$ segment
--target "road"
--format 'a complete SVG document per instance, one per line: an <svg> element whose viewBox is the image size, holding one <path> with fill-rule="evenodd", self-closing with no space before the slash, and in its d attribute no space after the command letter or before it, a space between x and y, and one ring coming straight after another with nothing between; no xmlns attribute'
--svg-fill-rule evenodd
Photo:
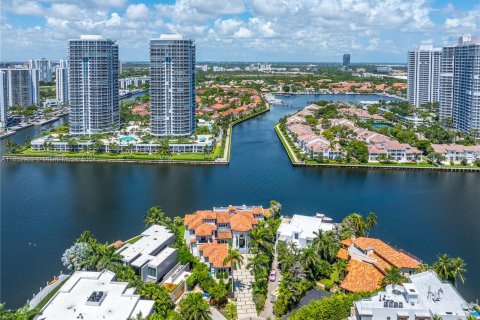
<svg viewBox="0 0 480 320"><path fill-rule="evenodd" d="M261 317L266 319L269 318L273 319L274 318L273 309L273 304L271 301L271 296L274 290L279 286L279 282L280 274L278 269L277 252L275 252L271 270L276 270L277 272L277 276L274 282L269 281L268 288L267 297L265 303L264 308L261 313Z"/></svg>

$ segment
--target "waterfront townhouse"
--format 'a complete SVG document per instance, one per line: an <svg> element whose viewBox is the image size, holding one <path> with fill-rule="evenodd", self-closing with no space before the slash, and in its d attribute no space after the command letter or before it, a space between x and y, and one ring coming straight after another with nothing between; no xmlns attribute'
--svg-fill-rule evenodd
<svg viewBox="0 0 480 320"><path fill-rule="evenodd" d="M451 161L458 164L463 160L461 159L466 159L467 163L471 164L475 162L475 160L480 159L480 146L477 145L473 146L467 146L452 144L432 144L431 146L435 153L439 153L445 157L443 163L447 164Z"/></svg>
<svg viewBox="0 0 480 320"><path fill-rule="evenodd" d="M358 108L354 106L351 106L347 108L343 108L339 109L339 113L343 115L351 116L355 116L356 117L361 121L372 120L378 122L386 121L386 119L381 116L377 114L371 114L366 110Z"/></svg>
<svg viewBox="0 0 480 320"><path fill-rule="evenodd" d="M229 244L233 249L237 249L244 254L249 252L249 232L261 221L270 215L269 209L265 209L261 206L229 206L227 207L215 207L211 210L202 210L198 211L193 214L186 214L184 220L185 228L185 240L193 255L197 256L203 261L209 264L214 272L218 271L229 266L223 266L223 260L227 255Z"/></svg>
<svg viewBox="0 0 480 320"><path fill-rule="evenodd" d="M135 319L140 313L144 318L152 313L155 301L149 300L144 300L140 299L140 295L135 294L135 288L129 288L127 282L115 282L116 276L112 271L104 270L100 272L82 271L75 271L55 294L41 311L41 315L37 319L54 320L77 319L93 319L120 320Z"/></svg>
<svg viewBox="0 0 480 320"><path fill-rule="evenodd" d="M325 216L324 214L316 213L316 216L308 216L295 214L291 217L282 217L282 221L277 231L277 242L282 241L286 243L294 243L301 249L305 248L311 244L316 235L320 230L324 232L331 231L335 228L331 218Z"/></svg>
<svg viewBox="0 0 480 320"><path fill-rule="evenodd" d="M425 272L412 275L409 276L408 282L398 285L387 285L384 291L380 291L370 298L360 300L354 303L354 308L352 308L352 313L348 320L382 320L387 319L410 320L429 320L436 316L443 320L462 320L467 319L469 315L475 314L464 299L450 283L446 282L442 282L434 271L429 270Z"/></svg>
<svg viewBox="0 0 480 320"><path fill-rule="evenodd" d="M175 241L175 237L173 233L163 226L157 225L152 225L140 235L139 239L133 243L128 243L117 251L122 257L122 262L133 267L133 268L145 283L147 281L159 282L177 263L177 259L178 253L177 249L169 247Z"/></svg>
<svg viewBox="0 0 480 320"><path fill-rule="evenodd" d="M337 255L338 258L348 260L347 275L341 283L340 287L347 292L364 292L373 291L381 288L381 282L386 273L386 271L394 266L399 268L403 275L409 275L416 272L420 264L418 260L404 251L395 249L381 240L373 238L362 237L354 239L346 239L341 241L342 246Z"/></svg>

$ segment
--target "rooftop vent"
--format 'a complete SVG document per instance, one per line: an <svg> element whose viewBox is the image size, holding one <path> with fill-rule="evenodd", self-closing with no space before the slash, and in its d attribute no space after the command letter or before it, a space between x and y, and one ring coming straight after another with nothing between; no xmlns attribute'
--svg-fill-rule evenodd
<svg viewBox="0 0 480 320"><path fill-rule="evenodd" d="M93 291L92 293L87 300L86 304L88 305L95 306L100 306L104 299L105 299L107 292L103 291Z"/></svg>

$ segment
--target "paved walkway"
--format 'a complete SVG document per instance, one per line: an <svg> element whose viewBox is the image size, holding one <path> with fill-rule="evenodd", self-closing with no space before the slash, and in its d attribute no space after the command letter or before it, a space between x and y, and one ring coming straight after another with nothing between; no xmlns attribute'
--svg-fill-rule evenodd
<svg viewBox="0 0 480 320"><path fill-rule="evenodd" d="M212 320L227 320L216 308L212 307L210 307L211 314L212 318Z"/></svg>
<svg viewBox="0 0 480 320"><path fill-rule="evenodd" d="M246 267L248 263L248 260L253 256L250 254L243 254L243 263L240 268L233 271L234 279L234 291L236 300L238 320L255 318L257 317L256 308L255 304L253 300L252 285L253 280L254 282L254 277Z"/></svg>
<svg viewBox="0 0 480 320"><path fill-rule="evenodd" d="M279 285L280 271L279 273L278 267L277 254L275 251L274 256L274 261L273 259L271 270L276 270L277 274L276 278L274 282L269 281L267 295L265 303L264 308L261 313L262 318L269 318L273 319L274 318L273 309L273 304L271 301L271 297L273 292Z"/></svg>
<svg viewBox="0 0 480 320"><path fill-rule="evenodd" d="M33 298L30 300L28 302L30 308L35 308L50 292L62 284L69 276L69 275L62 274L58 276L58 280L53 283L54 284L48 284L42 289L41 289L39 293L35 294Z"/></svg>
<svg viewBox="0 0 480 320"><path fill-rule="evenodd" d="M284 144L284 146L288 149L287 153L291 153L289 154L294 158L292 159L294 163L302 163L297 157L296 153L291 147L287 139L283 133L280 128L280 124L277 124L276 127L277 131L280 136L280 138Z"/></svg>

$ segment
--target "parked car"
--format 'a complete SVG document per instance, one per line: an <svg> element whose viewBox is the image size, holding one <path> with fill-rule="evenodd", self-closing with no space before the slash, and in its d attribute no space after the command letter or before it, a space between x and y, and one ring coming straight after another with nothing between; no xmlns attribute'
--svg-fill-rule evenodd
<svg viewBox="0 0 480 320"><path fill-rule="evenodd" d="M277 276L276 271L277 270L273 270L270 272L269 279L272 283L273 282L276 280L276 274Z"/></svg>

